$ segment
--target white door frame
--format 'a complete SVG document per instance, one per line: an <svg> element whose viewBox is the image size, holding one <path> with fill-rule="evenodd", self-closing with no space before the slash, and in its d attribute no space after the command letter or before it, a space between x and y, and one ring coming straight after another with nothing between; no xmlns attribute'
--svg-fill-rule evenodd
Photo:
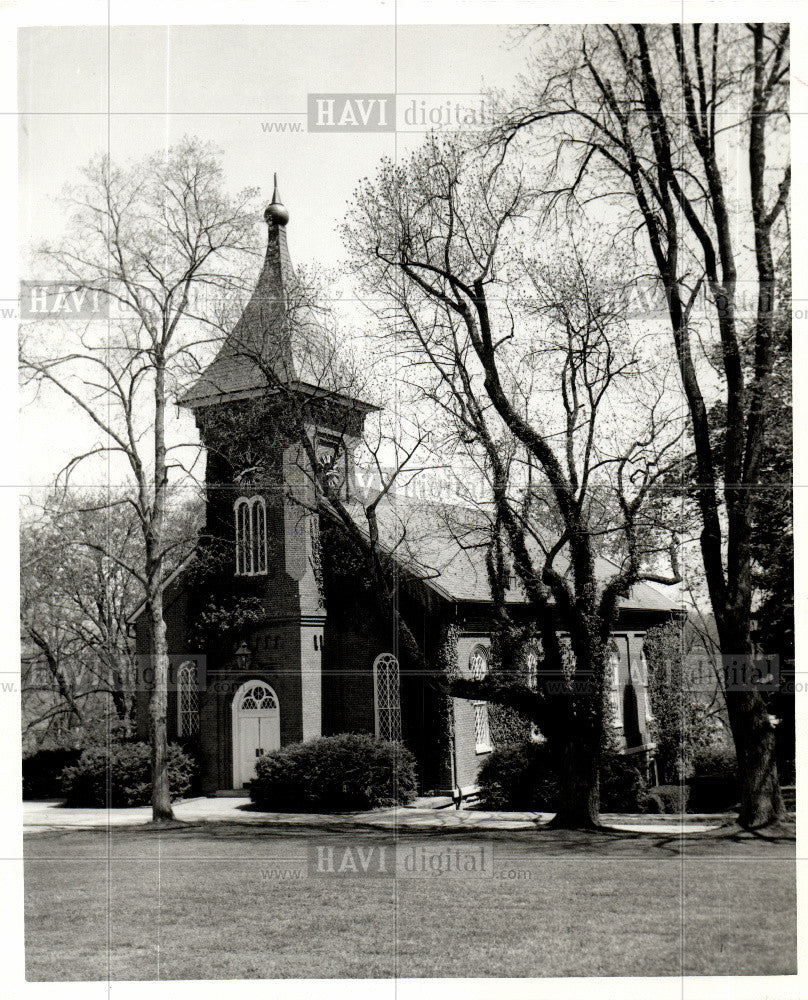
<svg viewBox="0 0 808 1000"><path fill-rule="evenodd" d="M242 683L233 695L231 706L231 741L232 753L233 787L239 790L243 787L240 732L240 724L241 712L239 708L243 695L247 689L257 684L265 685L272 694L277 708L272 710L265 710L267 718L271 712L277 712L278 728L280 733L280 701L274 688L266 681L261 678L253 678Z"/></svg>

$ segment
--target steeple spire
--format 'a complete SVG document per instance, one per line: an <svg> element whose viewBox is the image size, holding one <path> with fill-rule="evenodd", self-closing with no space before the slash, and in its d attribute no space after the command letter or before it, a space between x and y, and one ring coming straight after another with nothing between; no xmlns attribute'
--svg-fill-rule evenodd
<svg viewBox="0 0 808 1000"><path fill-rule="evenodd" d="M265 210L264 217L268 225L286 226L289 220L289 214L282 202L278 187L277 173L274 173L274 188L272 201Z"/></svg>
<svg viewBox="0 0 808 1000"><path fill-rule="evenodd" d="M282 202L275 174L272 202L265 208L264 217L268 226L266 255L254 290L240 317L225 338L216 357L179 401L183 405L196 408L218 403L228 398L241 398L274 389L280 383L305 385L322 390L329 370L325 360L330 357L327 332L318 324L316 316L295 291L298 287L289 254L286 228L290 216ZM356 402L367 410L369 404Z"/></svg>

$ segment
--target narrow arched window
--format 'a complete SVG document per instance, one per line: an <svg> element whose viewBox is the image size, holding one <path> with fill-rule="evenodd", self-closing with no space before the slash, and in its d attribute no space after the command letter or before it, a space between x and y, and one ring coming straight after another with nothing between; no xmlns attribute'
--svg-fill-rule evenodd
<svg viewBox="0 0 808 1000"><path fill-rule="evenodd" d="M236 561L236 575L250 576L267 574L267 518L264 498L260 496L238 498L234 505Z"/></svg>
<svg viewBox="0 0 808 1000"><path fill-rule="evenodd" d="M646 723L649 728L655 720L651 698L648 662L645 646L643 646L640 652L640 683L644 699L644 703Z"/></svg>
<svg viewBox="0 0 808 1000"><path fill-rule="evenodd" d="M399 664L397 659L392 653L384 653L376 658L373 665L374 680L375 720L376 735L378 739L390 741L400 741L402 733L401 726L400 685Z"/></svg>
<svg viewBox="0 0 808 1000"><path fill-rule="evenodd" d="M199 731L199 693L196 664L190 660L179 667L177 678L178 725L177 730L179 737L188 737L197 735Z"/></svg>
<svg viewBox="0 0 808 1000"><path fill-rule="evenodd" d="M535 692L538 688L538 673L540 658L540 651L537 646L532 645L528 648L525 658L526 679L528 687ZM530 737L533 742L544 742L545 739L538 726L535 722L531 722L530 733Z"/></svg>
<svg viewBox="0 0 808 1000"><path fill-rule="evenodd" d="M475 748L477 753L485 753L492 749L490 734L488 702L483 701L476 701L472 703L474 713L475 735ZM472 679L481 680L487 676L489 669L489 658L487 649L482 646L476 646L471 655L469 662L469 667Z"/></svg>
<svg viewBox="0 0 808 1000"><path fill-rule="evenodd" d="M469 661L469 665L472 679L477 680L482 680L488 675L489 663L488 651L482 646L476 646L472 653Z"/></svg>
<svg viewBox="0 0 808 1000"><path fill-rule="evenodd" d="M539 649L535 646L531 645L528 649L525 658L526 678L528 687L535 691L538 687L538 671L540 656Z"/></svg>
<svg viewBox="0 0 808 1000"><path fill-rule="evenodd" d="M612 644L609 651L608 666L606 681L610 705L612 710L613 724L619 729L623 729L623 723L620 690L620 655L616 645Z"/></svg>
<svg viewBox="0 0 808 1000"><path fill-rule="evenodd" d="M252 530L253 564L256 573L264 575L267 571L267 537L265 504L263 498L254 497L252 508Z"/></svg>

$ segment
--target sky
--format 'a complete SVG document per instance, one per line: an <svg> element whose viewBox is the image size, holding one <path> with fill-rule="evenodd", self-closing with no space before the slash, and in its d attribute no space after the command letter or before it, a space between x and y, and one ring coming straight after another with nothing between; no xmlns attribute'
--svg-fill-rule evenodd
<svg viewBox="0 0 808 1000"><path fill-rule="evenodd" d="M32 249L42 242L56 240L65 230L66 212L60 200L66 185L78 182L82 168L94 153L107 152L120 163L138 159L189 134L213 141L221 149L226 185L232 191L258 186L269 199L274 171L291 217L287 232L293 262L334 266L344 256L337 228L358 180L373 173L381 157L404 157L424 136L420 116L447 108L476 109L486 87L510 89L524 65L525 50L511 26L438 26L205 26L23 28L18 36L20 278L33 273ZM85 420L70 412L49 392L34 399L22 394L20 482L44 488L92 431ZM397 93L397 131L326 134L307 131L307 109L309 93ZM193 429L187 414L175 430L184 435Z"/></svg>

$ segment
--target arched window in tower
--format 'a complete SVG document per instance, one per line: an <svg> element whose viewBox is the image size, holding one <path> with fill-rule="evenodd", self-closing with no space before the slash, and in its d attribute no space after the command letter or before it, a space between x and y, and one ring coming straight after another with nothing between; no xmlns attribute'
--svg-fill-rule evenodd
<svg viewBox="0 0 808 1000"><path fill-rule="evenodd" d="M389 741L400 741L402 736L401 725L400 690L399 662L392 653L384 653L377 657L373 663L376 735L378 739Z"/></svg>
<svg viewBox="0 0 808 1000"><path fill-rule="evenodd" d="M318 434L315 441L315 447L317 462L317 472L323 486L327 492L343 499L347 499L347 482L348 464L347 451L341 438L325 434Z"/></svg>
<svg viewBox="0 0 808 1000"><path fill-rule="evenodd" d="M471 655L469 663L472 680L483 680L488 674L489 663L488 652L485 647L478 645L474 649Z"/></svg>
<svg viewBox="0 0 808 1000"><path fill-rule="evenodd" d="M474 714L475 736L475 748L477 753L485 753L491 751L492 747L490 733L488 703L484 701L476 701L472 703ZM472 679L481 680L487 676L489 669L489 659L488 652L485 647L479 645L473 649L469 662L469 667Z"/></svg>
<svg viewBox="0 0 808 1000"><path fill-rule="evenodd" d="M264 498L260 496L239 497L234 505L236 557L236 575L247 576L263 575L267 573L267 518Z"/></svg>
<svg viewBox="0 0 808 1000"><path fill-rule="evenodd" d="M199 694L196 664L190 661L179 666L177 678L178 737L188 737L197 735L199 731Z"/></svg>

